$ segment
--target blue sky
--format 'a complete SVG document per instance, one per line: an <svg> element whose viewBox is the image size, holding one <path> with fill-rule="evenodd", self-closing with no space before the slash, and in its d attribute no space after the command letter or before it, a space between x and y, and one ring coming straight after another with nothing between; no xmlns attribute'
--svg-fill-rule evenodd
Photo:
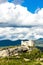
<svg viewBox="0 0 43 65"><path fill-rule="evenodd" d="M26 6L27 7L29 11L33 12L38 8L42 8L43 6L43 0L25 0L25 3L24 1L23 6Z"/></svg>
<svg viewBox="0 0 43 65"><path fill-rule="evenodd" d="M27 8L30 12L34 13L37 8L43 8L43 0L24 0L24 2L20 5L27 7ZM7 1L12 2L14 0L9 0Z"/></svg>

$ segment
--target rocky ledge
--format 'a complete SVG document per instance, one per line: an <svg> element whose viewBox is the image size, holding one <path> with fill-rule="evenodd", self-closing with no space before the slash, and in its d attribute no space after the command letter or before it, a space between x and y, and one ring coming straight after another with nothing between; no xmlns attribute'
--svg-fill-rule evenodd
<svg viewBox="0 0 43 65"><path fill-rule="evenodd" d="M0 59L2 57L6 57L16 55L18 55L18 53L29 51L30 51L34 48L30 48L25 46L15 46L17 47L8 48L10 47L6 48L0 49Z"/></svg>

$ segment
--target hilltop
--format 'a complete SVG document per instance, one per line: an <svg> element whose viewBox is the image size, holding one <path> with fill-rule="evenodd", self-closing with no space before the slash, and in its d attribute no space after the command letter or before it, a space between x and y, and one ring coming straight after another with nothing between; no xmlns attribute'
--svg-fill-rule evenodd
<svg viewBox="0 0 43 65"><path fill-rule="evenodd" d="M30 44L26 45L27 44L23 45L13 46L5 47L1 47L0 50L0 65L43 65L43 52L41 52L39 48L38 50L34 45L32 46L30 46L31 43L30 42L29 40L29 42ZM28 41L25 41L26 44ZM33 41L32 42L33 44ZM24 43L24 42L23 41L23 43Z"/></svg>

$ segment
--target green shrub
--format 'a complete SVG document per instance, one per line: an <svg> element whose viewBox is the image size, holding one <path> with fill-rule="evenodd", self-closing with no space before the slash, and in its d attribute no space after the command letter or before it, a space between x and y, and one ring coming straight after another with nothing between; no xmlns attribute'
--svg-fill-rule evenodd
<svg viewBox="0 0 43 65"><path fill-rule="evenodd" d="M40 63L36 63L38 64L34 64L37 65L42 65Z"/></svg>

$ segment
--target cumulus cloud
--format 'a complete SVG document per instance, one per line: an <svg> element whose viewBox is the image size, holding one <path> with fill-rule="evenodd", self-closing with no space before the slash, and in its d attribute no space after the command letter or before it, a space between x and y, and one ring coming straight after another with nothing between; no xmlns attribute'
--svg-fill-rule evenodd
<svg viewBox="0 0 43 65"><path fill-rule="evenodd" d="M7 3L0 4L0 26L12 26L10 27L15 26L31 26L29 25L35 26L35 25L37 26L40 25L38 26L43 25L43 8L42 8L36 13L34 13L34 14L28 11L27 8L20 5L14 5L13 3L5 2ZM18 25L18 23L19 23L19 24Z"/></svg>
<svg viewBox="0 0 43 65"><path fill-rule="evenodd" d="M34 13L34 14L27 10L27 8L22 6L18 4L16 5L12 3L6 2L1 4L0 5L0 40L7 39L12 40L25 39L34 39L43 38L43 8L39 9L37 9L38 11ZM21 26L19 27L24 26L24 28L14 28L14 26ZM29 26L27 27L31 26L31 28L25 28L25 27ZM2 29L2 27L3 27L3 28Z"/></svg>
<svg viewBox="0 0 43 65"><path fill-rule="evenodd" d="M40 31L39 28L34 27L32 28L17 28L11 27L7 27L5 28L0 28L0 40L3 40L8 39L13 41L16 40L20 39L21 40L26 40L24 39L30 40L28 39L32 40L39 39L39 38L43 38L43 28L40 28Z"/></svg>
<svg viewBox="0 0 43 65"><path fill-rule="evenodd" d="M0 3L3 3L7 1L8 0L0 0Z"/></svg>

